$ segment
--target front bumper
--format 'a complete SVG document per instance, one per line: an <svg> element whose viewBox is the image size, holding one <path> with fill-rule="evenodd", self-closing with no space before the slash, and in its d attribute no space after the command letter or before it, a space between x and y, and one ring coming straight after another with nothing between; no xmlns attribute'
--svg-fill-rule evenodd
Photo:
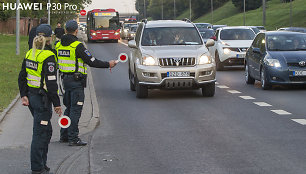
<svg viewBox="0 0 306 174"><path fill-rule="evenodd" d="M224 54L223 49L218 53L220 53L219 55L220 61L226 65L244 65L245 55L246 57L246 52L242 52L230 51L230 53L228 54Z"/></svg>
<svg viewBox="0 0 306 174"><path fill-rule="evenodd" d="M298 84L302 84L300 85L306 84L306 76L294 76L293 71L306 71L306 68L296 67L291 67L284 69L277 68L266 66L265 65L266 78L267 82L272 85L283 85Z"/></svg>
<svg viewBox="0 0 306 174"><path fill-rule="evenodd" d="M198 65L191 67L175 67L167 68L159 66L147 66L139 65L136 67L137 77L141 85L157 88L169 88L173 89L182 88L199 88L203 86L208 83L214 83L216 74L215 65L213 64L209 64L205 65ZM185 77L168 77L167 74L169 72L189 72L191 76Z"/></svg>
<svg viewBox="0 0 306 174"><path fill-rule="evenodd" d="M95 35L91 35L90 38L92 40L119 40L120 38L120 34L117 35L113 34L106 35L106 34L104 35L99 34Z"/></svg>

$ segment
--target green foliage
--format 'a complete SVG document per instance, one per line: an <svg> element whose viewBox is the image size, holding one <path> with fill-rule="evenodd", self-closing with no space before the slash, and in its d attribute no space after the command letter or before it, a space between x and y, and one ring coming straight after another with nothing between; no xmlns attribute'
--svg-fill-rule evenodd
<svg viewBox="0 0 306 174"><path fill-rule="evenodd" d="M192 7L193 13L194 18L197 18L211 11L211 0L196 0L192 1ZM213 0L213 5L214 9L215 9L221 6L226 2L229 0Z"/></svg>
<svg viewBox="0 0 306 174"><path fill-rule="evenodd" d="M245 0L246 6L245 5L246 11L250 10L253 10L259 8L261 5L262 7L262 0ZM243 11L244 7L244 1L242 0L232 0L232 2L235 6L236 7L240 10Z"/></svg>

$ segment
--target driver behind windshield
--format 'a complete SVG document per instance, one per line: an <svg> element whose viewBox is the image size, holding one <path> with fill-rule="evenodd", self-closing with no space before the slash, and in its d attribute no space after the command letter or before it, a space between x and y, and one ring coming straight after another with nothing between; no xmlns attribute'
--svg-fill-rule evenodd
<svg viewBox="0 0 306 174"><path fill-rule="evenodd" d="M178 32L174 34L174 39L173 44L183 44L184 42L183 38L182 37L181 33Z"/></svg>

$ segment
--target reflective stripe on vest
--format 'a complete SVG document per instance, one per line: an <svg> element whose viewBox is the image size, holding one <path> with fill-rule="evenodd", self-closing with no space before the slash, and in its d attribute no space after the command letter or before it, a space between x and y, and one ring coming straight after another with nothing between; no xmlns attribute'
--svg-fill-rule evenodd
<svg viewBox="0 0 306 174"><path fill-rule="evenodd" d="M29 87L38 88L45 86L44 82L42 82L42 76L41 78L42 68L44 60L51 56L55 56L55 55L52 51L48 50L36 50L34 58L32 55L32 49L28 51L26 55L26 64L27 80L27 84Z"/></svg>
<svg viewBox="0 0 306 174"><path fill-rule="evenodd" d="M76 52L75 54L76 48L81 42L77 41L76 41L67 46L65 46L61 45L61 41L56 44L56 48L58 60L59 70L62 72L67 73L71 73L76 72L77 67L76 66L76 62L78 62L78 72L82 73L83 74L87 74L87 69L86 65L82 59L80 58L76 58Z"/></svg>

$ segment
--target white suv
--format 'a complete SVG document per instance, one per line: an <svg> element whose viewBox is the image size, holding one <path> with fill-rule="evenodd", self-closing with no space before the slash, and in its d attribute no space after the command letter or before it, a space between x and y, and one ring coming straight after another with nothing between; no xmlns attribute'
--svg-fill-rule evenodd
<svg viewBox="0 0 306 174"><path fill-rule="evenodd" d="M130 88L132 91L136 91L136 96L139 98L144 98L148 96L148 89L158 88L171 89L179 89L186 88L197 89L202 88L202 95L212 97L215 93L215 73L216 73L214 60L211 57L199 33L194 24L189 21L167 20L163 21L145 21L140 24L136 32L135 40L129 41L129 46L132 50L129 57L129 70ZM208 46L212 46L215 42L213 41L205 43Z"/></svg>
<svg viewBox="0 0 306 174"><path fill-rule="evenodd" d="M255 36L255 34L251 28L247 27L225 27L221 28L217 28L214 39L215 41L215 45L209 48L209 52L214 58L216 62L216 66L217 70L223 70L224 66L227 65L244 65L244 60L246 53L247 49L250 47Z"/></svg>

